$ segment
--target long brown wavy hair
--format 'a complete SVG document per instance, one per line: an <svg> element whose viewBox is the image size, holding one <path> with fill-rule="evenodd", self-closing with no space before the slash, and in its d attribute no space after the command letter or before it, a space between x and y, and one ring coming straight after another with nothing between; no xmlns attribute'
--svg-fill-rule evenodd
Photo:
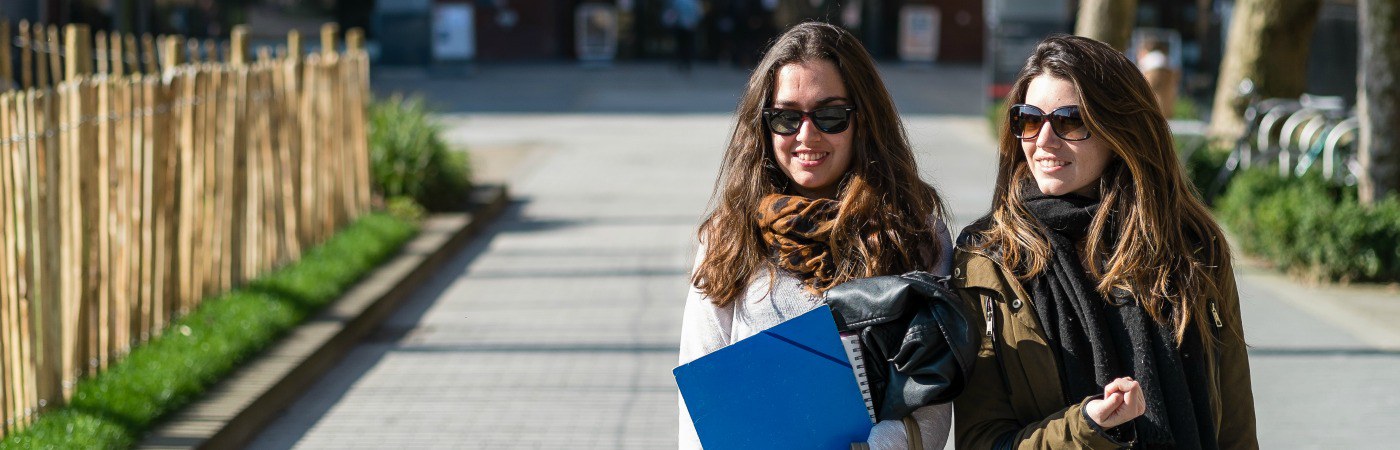
<svg viewBox="0 0 1400 450"><path fill-rule="evenodd" d="M931 268L941 251L932 222L944 220L944 204L933 187L920 180L905 128L869 54L850 32L826 23L807 22L792 27L775 41L751 76L736 111L736 124L728 143L709 208L710 213L698 230L699 239L706 247L705 257L692 276L692 284L722 307L745 295L749 283L758 275L777 273L772 249L763 241L755 217L760 200L768 194L783 193L791 180L770 161L776 160L770 136L761 121L761 109L772 105L777 71L787 64L823 60L834 63L853 104L859 108L853 120L852 163L841 182L837 196L840 205L829 242L836 265L832 286L854 278L892 274Z"/></svg>
<svg viewBox="0 0 1400 450"><path fill-rule="evenodd" d="M1029 83L1043 74L1073 83L1079 93L1079 108L1093 139L1102 139L1113 154L1099 181L1101 203L1082 248L1084 261L1107 261L1084 265L1106 299L1113 286L1130 290L1159 324L1175 319L1175 339L1180 345L1190 324L1195 326L1202 337L1209 336L1207 302L1225 298L1235 286L1225 284L1231 275L1230 251L1221 231L1191 185L1186 180L1176 154L1171 132L1144 77L1123 54L1101 42L1077 36L1055 35L1041 41L1026 63L1007 98L1007 104L1024 103ZM970 251L996 250L1004 263L1025 281L1041 273L1048 264L1051 248L1046 237L1023 206L1019 186L1033 179L1020 142L1003 122L999 140L999 166L989 225L972 241ZM1214 340L1203 337L1202 342L1209 349Z"/></svg>

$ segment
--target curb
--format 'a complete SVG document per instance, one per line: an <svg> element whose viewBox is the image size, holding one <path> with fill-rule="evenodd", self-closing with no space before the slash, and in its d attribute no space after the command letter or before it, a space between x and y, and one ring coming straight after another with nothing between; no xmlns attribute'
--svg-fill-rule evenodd
<svg viewBox="0 0 1400 450"><path fill-rule="evenodd" d="M419 234L403 246L397 256L373 271L325 309L294 329L272 346L245 364L148 434L137 447L144 449L238 449L245 447L259 432L391 315L398 306L486 226L501 215L510 200L505 185L477 186L473 193L470 211L463 213L434 214L426 219Z"/></svg>

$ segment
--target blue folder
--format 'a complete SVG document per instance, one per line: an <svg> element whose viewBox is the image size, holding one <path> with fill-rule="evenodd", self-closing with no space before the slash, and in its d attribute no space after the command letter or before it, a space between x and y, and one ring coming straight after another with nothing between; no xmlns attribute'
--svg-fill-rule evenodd
<svg viewBox="0 0 1400 450"><path fill-rule="evenodd" d="M742 449L849 449L852 442L865 442L872 425L858 383L841 342L829 306L823 306L676 368L673 373L702 444L707 450Z"/></svg>

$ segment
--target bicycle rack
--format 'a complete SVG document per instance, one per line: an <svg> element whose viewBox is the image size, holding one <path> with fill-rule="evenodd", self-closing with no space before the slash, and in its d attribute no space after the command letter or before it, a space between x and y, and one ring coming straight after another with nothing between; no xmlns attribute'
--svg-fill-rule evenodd
<svg viewBox="0 0 1400 450"><path fill-rule="evenodd" d="M1280 105L1298 103L1296 99L1282 98L1268 98L1250 104L1244 111L1243 118L1245 129L1237 141L1227 165L1231 171L1239 167L1250 167L1253 157L1259 150L1255 142L1264 113Z"/></svg>
<svg viewBox="0 0 1400 450"><path fill-rule="evenodd" d="M1257 132L1255 150L1260 157L1267 158L1277 152L1281 151L1280 144L1282 129L1282 123L1290 116L1302 108L1301 104L1297 102L1288 102L1279 104L1267 110L1260 120L1260 125ZM1254 155L1251 155L1243 160L1245 169L1252 165Z"/></svg>
<svg viewBox="0 0 1400 450"><path fill-rule="evenodd" d="M1336 176L1337 149L1345 144L1347 149L1354 153L1348 156L1347 160L1353 160L1356 142L1359 138L1359 119L1354 116L1344 120L1331 129L1323 146L1323 173L1325 178L1331 180ZM1349 175L1354 176L1354 171L1350 164L1343 164L1348 169ZM1343 139L1348 136L1352 138L1343 144Z"/></svg>
<svg viewBox="0 0 1400 450"><path fill-rule="evenodd" d="M1317 130L1325 127L1327 120L1322 109L1304 107L1290 115L1280 127L1278 161L1280 174L1286 176L1291 172L1293 160L1298 159L1317 137Z"/></svg>

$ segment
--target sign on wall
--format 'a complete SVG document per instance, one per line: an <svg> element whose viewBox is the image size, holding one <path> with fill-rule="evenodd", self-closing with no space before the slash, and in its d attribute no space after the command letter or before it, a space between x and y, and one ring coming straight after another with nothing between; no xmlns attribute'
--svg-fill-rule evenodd
<svg viewBox="0 0 1400 450"><path fill-rule="evenodd" d="M576 12L576 48L578 59L584 62L604 62L613 60L617 51L618 29L617 13L612 5L597 3L587 3L579 6Z"/></svg>
<svg viewBox="0 0 1400 450"><path fill-rule="evenodd" d="M900 13L899 55L903 61L931 63L937 58L940 13L937 7L922 5L910 5L902 7Z"/></svg>
<svg viewBox="0 0 1400 450"><path fill-rule="evenodd" d="M475 57L475 39L474 12L471 4L438 4L434 6L432 47L434 59L438 61L451 61L470 60Z"/></svg>

